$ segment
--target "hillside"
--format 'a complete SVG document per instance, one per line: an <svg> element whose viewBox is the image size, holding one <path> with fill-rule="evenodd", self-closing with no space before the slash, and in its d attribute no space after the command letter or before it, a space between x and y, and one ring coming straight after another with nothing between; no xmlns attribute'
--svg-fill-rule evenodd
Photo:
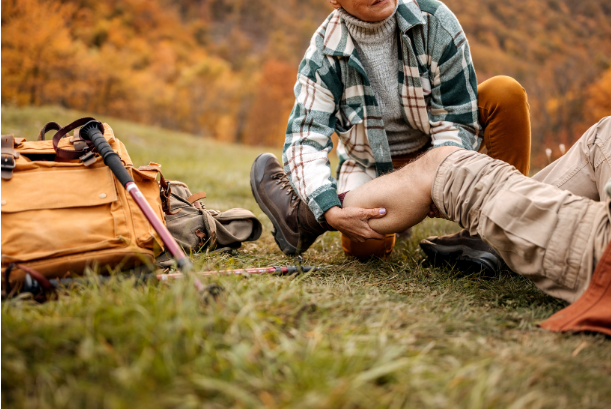
<svg viewBox="0 0 611 409"><path fill-rule="evenodd" d="M1 315L1 404L8 408L297 408L301 409L362 408L564 408L607 409L611 400L608 382L611 371L611 342L600 336L555 334L539 329L536 324L563 307L563 303L543 294L529 281L506 270L493 279L461 275L457 270L427 268L416 244L424 237L457 231L458 226L439 219L429 219L414 228L413 238L399 241L390 260L361 263L343 256L338 232L326 233L304 256L304 263L322 267L321 271L301 276L201 277L202 283L220 285L224 289L217 301L199 294L190 279L138 285L118 278L103 286L94 283L61 293L58 300L41 305L25 300L3 301ZM270 222L256 206L247 180L252 160L264 149L226 144L182 133L97 115L111 126L119 139L125 143L136 166L159 161L166 177L187 182L193 191L206 190L206 207L218 209L240 206L253 210L264 224L263 237L232 254L200 254L195 260L196 269L237 268L248 266L289 265L295 261L281 254L272 239ZM33 140L44 123L53 119L63 124L90 114L52 107L18 109L2 106L2 132Z"/></svg>
<svg viewBox="0 0 611 409"><path fill-rule="evenodd" d="M293 102L292 89L298 64L314 31L331 9L326 0L120 0L99 1L87 0L2 0L2 103L20 106L56 104L209 136L219 140L257 145L281 146L287 118ZM495 1L447 0L447 4L459 18L469 38L479 81L501 74L513 76L526 87L531 107L535 159L541 164L544 148L573 143L590 124L611 112L611 6L607 0L549 0L545 1L525 0Z"/></svg>

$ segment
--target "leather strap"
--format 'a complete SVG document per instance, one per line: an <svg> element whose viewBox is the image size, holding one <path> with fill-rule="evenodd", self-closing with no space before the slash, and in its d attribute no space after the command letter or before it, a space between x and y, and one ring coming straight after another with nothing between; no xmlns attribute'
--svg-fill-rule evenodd
<svg viewBox="0 0 611 409"><path fill-rule="evenodd" d="M161 165L152 162L148 165L141 166L137 169L143 171L157 171L160 176L159 186L160 188L160 198L162 202L162 209L166 215L173 215L179 213L182 209L172 212L170 203L171 187L171 182L167 182L164 177L161 171Z"/></svg>
<svg viewBox="0 0 611 409"><path fill-rule="evenodd" d="M87 145L88 149L78 150L68 150L57 147L61 138L68 134L68 132L84 125L88 122L96 119L90 117L86 117L77 120L66 126L59 129L57 133L53 137L53 146L56 153L56 159L71 160L78 159L87 153L89 149L93 148L93 143L90 141L85 141Z"/></svg>
<svg viewBox="0 0 611 409"><path fill-rule="evenodd" d="M7 135L1 135L1 157L0 161L1 165L1 178L4 180L8 180L12 179L13 175L13 170L16 166L15 159L19 157L19 153L14 149L14 144L15 142L14 137L11 133Z"/></svg>
<svg viewBox="0 0 611 409"><path fill-rule="evenodd" d="M170 199L171 193L171 182L165 180L162 173L159 171L160 177L159 185L160 187L160 196L162 203L162 209L166 215L173 215L179 213L182 209L178 208L175 212L171 210L171 203Z"/></svg>
<svg viewBox="0 0 611 409"><path fill-rule="evenodd" d="M195 193L188 197L187 200L190 204L192 204L198 200L206 198L206 193L204 192L197 192L199 193Z"/></svg>
<svg viewBox="0 0 611 409"><path fill-rule="evenodd" d="M61 126L56 122L47 122L43 127L40 132L37 140L40 141L44 141L45 139L45 135L48 131L52 130L56 130L57 131L61 129Z"/></svg>

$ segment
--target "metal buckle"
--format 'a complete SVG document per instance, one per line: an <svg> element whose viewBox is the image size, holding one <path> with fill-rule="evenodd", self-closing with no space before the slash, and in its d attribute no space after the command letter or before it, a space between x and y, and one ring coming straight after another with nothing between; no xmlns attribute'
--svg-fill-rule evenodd
<svg viewBox="0 0 611 409"><path fill-rule="evenodd" d="M82 163L86 166L89 166L96 162L96 157L94 153L93 152L89 152L83 155L79 158Z"/></svg>
<svg viewBox="0 0 611 409"><path fill-rule="evenodd" d="M81 151L85 152L89 150L89 147L85 141L81 140L79 141L75 141L74 143L74 147L75 151Z"/></svg>
<svg viewBox="0 0 611 409"><path fill-rule="evenodd" d="M16 167L15 158L12 154L2 154L1 167L2 170L11 170L15 168ZM10 158L10 163L9 161Z"/></svg>

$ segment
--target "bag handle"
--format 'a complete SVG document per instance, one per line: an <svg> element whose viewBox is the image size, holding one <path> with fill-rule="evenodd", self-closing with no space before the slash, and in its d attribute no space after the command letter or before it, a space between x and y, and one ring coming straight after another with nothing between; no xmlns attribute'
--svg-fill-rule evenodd
<svg viewBox="0 0 611 409"><path fill-rule="evenodd" d="M56 158L67 160L79 159L82 156L89 152L89 150L93 147L93 143L88 140L84 140L87 146L83 149L79 150L70 150L59 148L58 144L61 138L65 136L68 132L72 130L82 126L91 121L93 121L96 119L90 117L86 117L77 120L66 126L59 129L57 133L53 137L53 146L56 153Z"/></svg>
<svg viewBox="0 0 611 409"><path fill-rule="evenodd" d="M48 131L53 130L57 130L58 132L61 128L61 126L56 122L51 121L53 122L49 122L44 125L40 132L37 140L40 141L44 141L45 139L45 135Z"/></svg>

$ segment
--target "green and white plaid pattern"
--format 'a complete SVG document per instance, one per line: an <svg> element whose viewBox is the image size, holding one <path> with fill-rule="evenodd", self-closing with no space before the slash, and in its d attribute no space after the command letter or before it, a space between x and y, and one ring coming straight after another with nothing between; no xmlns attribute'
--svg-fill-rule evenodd
<svg viewBox="0 0 611 409"><path fill-rule="evenodd" d="M289 119L283 153L284 168L295 190L321 221L324 211L340 204L337 194L337 181L332 177L328 155L332 148L331 136L335 131L339 136L338 152L342 169L339 186L353 188L393 169L390 151L379 106L349 33L338 12L334 11L316 31L300 65L295 90L296 101ZM478 122L477 82L466 37L454 14L442 3L435 0L400 0L396 15L400 39L399 56L399 88L403 109L403 118L411 126L431 136L433 147L456 146L472 150L478 149L481 142L482 129Z"/></svg>

